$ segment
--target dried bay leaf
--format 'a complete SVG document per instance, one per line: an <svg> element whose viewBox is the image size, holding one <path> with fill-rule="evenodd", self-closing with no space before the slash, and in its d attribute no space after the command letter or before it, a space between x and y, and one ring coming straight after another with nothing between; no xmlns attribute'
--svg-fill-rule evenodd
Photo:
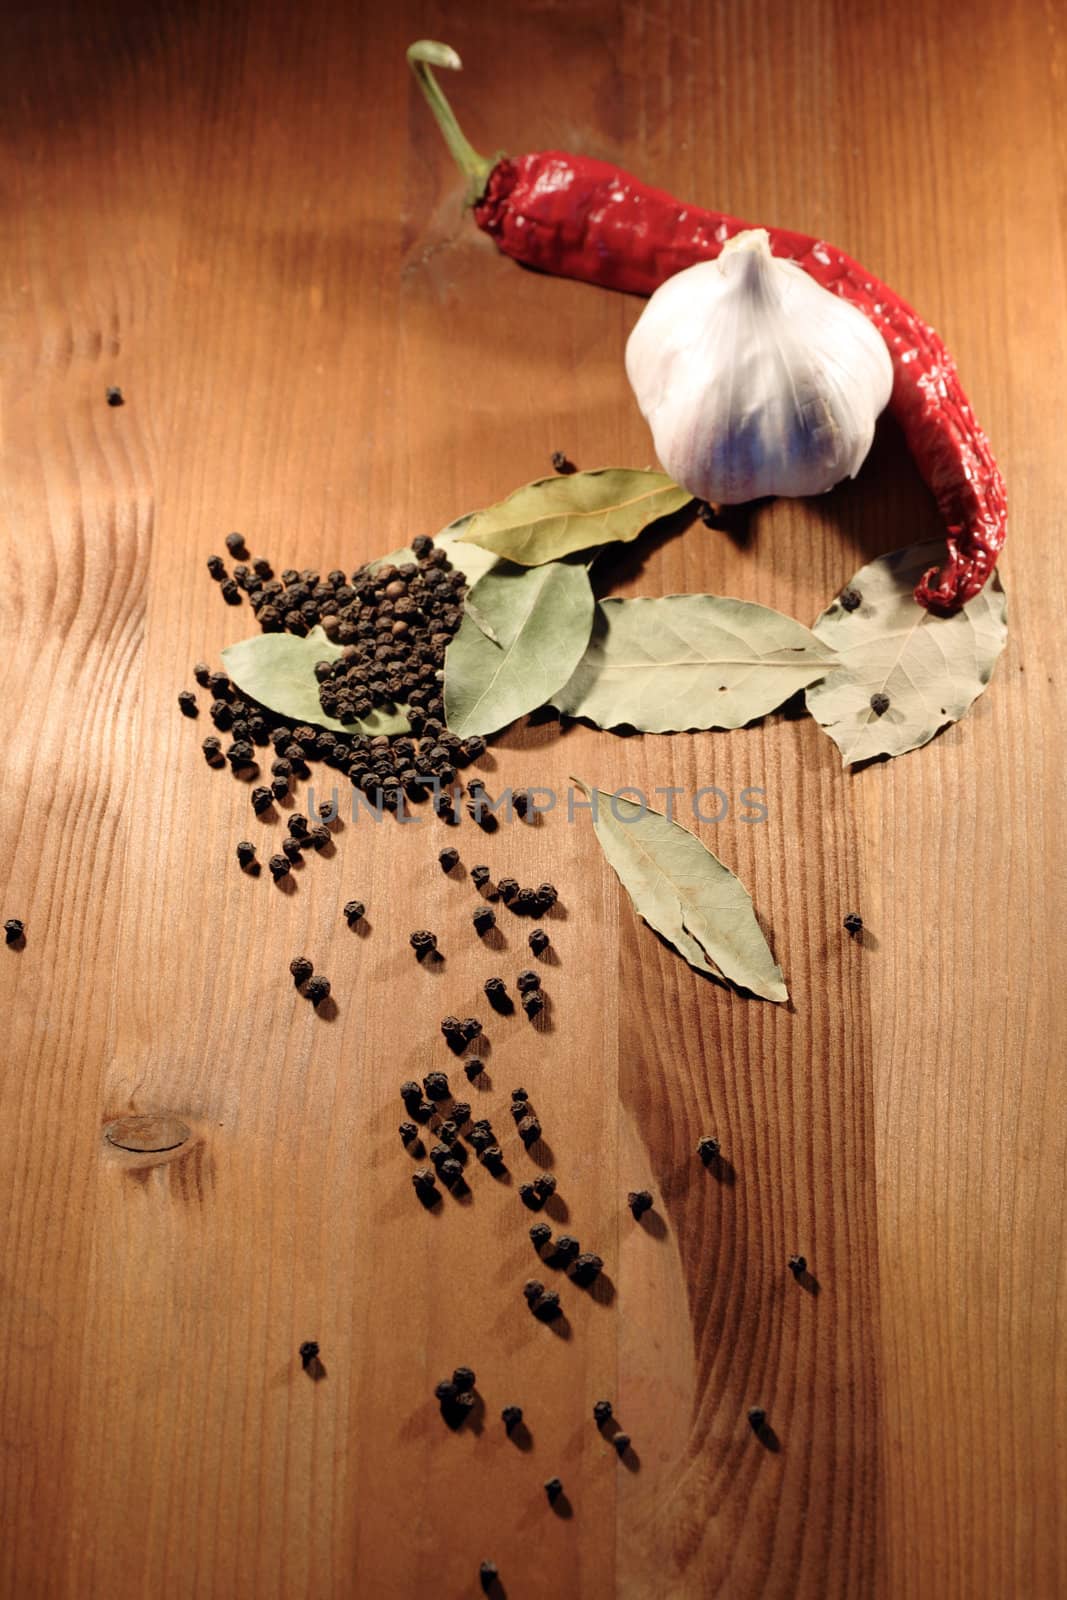
<svg viewBox="0 0 1067 1600"><path fill-rule="evenodd" d="M679 594L661 598L607 599L598 603L590 642L570 681L551 700L560 713L588 719L603 729L627 724L641 731L658 733L713 728L738 728L774 710L798 690L808 686L834 668L833 652L796 620L756 603L710 595Z"/></svg>
<svg viewBox="0 0 1067 1600"><path fill-rule="evenodd" d="M783 978L757 922L749 893L727 867L690 831L661 814L618 795L611 795L573 779L593 806L593 826L603 852L631 899L638 914L697 970L770 1001L785 1002L789 996Z"/></svg>
<svg viewBox="0 0 1067 1600"><path fill-rule="evenodd" d="M335 661L342 656L342 647L331 643L320 626L314 626L305 637L283 632L263 633L228 646L221 653L223 664L237 688L260 704L295 721L341 732L374 735L397 735L411 731L403 706L389 712L381 709L356 722L342 723L324 714L313 669L319 660Z"/></svg>
<svg viewBox="0 0 1067 1600"><path fill-rule="evenodd" d="M471 604L445 654L444 702L447 727L460 737L491 733L544 704L569 677L587 645L595 604L585 564L577 559L526 569L501 560L474 585L469 597Z"/></svg>
<svg viewBox="0 0 1067 1600"><path fill-rule="evenodd" d="M664 474L653 471L610 468L550 477L525 485L494 506L475 513L459 539L461 545L473 544L523 566L538 566L599 544L633 540L651 523L691 503L692 496Z"/></svg>
<svg viewBox="0 0 1067 1600"><path fill-rule="evenodd" d="M895 756L923 746L945 725L959 720L987 686L1007 637L1007 602L996 570L978 595L950 617L938 617L916 604L911 591L925 569L943 557L943 545L933 542L892 552L862 567L847 586L861 597L859 607L849 612L836 598L815 622L813 632L838 655L839 666L830 677L806 690L807 708L840 749L845 767L879 756ZM871 706L872 696L888 696L888 707L880 714Z"/></svg>

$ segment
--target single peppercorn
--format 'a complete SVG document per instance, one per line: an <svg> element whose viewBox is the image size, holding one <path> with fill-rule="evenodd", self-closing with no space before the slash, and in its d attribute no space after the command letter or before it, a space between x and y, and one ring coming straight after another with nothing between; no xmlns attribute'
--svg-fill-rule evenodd
<svg viewBox="0 0 1067 1600"><path fill-rule="evenodd" d="M552 453L551 462L553 469L560 474L569 474L576 471L576 467L564 452L557 450Z"/></svg>
<svg viewBox="0 0 1067 1600"><path fill-rule="evenodd" d="M431 1169L425 1168L418 1168L413 1172L411 1181L416 1192L423 1201L432 1203L436 1196L436 1179Z"/></svg>
<svg viewBox="0 0 1067 1600"><path fill-rule="evenodd" d="M460 858L458 850L453 847L446 847L439 852L438 861L443 871L447 873L451 872L459 862Z"/></svg>
<svg viewBox="0 0 1067 1600"><path fill-rule="evenodd" d="M436 952L437 946L437 937L431 930L421 929L412 932L409 937L409 942L417 957L421 958L432 952Z"/></svg>
<svg viewBox="0 0 1067 1600"><path fill-rule="evenodd" d="M563 1486L561 1480L556 1476L545 1481L544 1488L550 1502L554 1503L562 1493Z"/></svg>
<svg viewBox="0 0 1067 1600"><path fill-rule="evenodd" d="M105 392L105 396L107 405L114 408L123 406L125 404L122 389L116 386L107 386Z"/></svg>
<svg viewBox="0 0 1067 1600"><path fill-rule="evenodd" d="M22 920L17 918L8 918L4 924L5 941L9 945L14 945L24 938L24 924Z"/></svg>
<svg viewBox="0 0 1067 1600"><path fill-rule="evenodd" d="M290 785L290 780L283 776L273 777L270 787L272 795L275 800L283 800L288 796Z"/></svg>
<svg viewBox="0 0 1067 1600"><path fill-rule="evenodd" d="M479 1159L494 1176L499 1175L506 1170L502 1151L499 1145L492 1143L479 1150Z"/></svg>
<svg viewBox="0 0 1067 1600"><path fill-rule="evenodd" d="M511 1001L507 993L506 984L502 978L495 976L486 980L483 987L487 998L494 1009L500 1012L509 1011L513 1009Z"/></svg>
<svg viewBox="0 0 1067 1600"><path fill-rule="evenodd" d="M346 903L343 909L343 913L348 924L352 926L361 920L365 914L365 907L363 903L357 900L353 900Z"/></svg>
<svg viewBox="0 0 1067 1600"><path fill-rule="evenodd" d="M483 1120L471 1125L467 1134L467 1142L477 1151L482 1152L494 1142L494 1136L487 1122Z"/></svg>
<svg viewBox="0 0 1067 1600"><path fill-rule="evenodd" d="M498 1578L498 1568L495 1562L487 1560L480 1563L479 1576L483 1591L487 1594L491 1592Z"/></svg>
<svg viewBox="0 0 1067 1600"><path fill-rule="evenodd" d="M435 1387L435 1397L443 1408L454 1405L460 1392L456 1384L449 1380L441 1380Z"/></svg>
<svg viewBox="0 0 1067 1600"><path fill-rule="evenodd" d="M306 996L313 1006L317 1006L330 997L331 985L328 979L320 975L315 975L308 981L305 991Z"/></svg>
<svg viewBox="0 0 1067 1600"><path fill-rule="evenodd" d="M294 981L298 986L304 984L313 975L313 964L305 957L299 956L290 961L289 969Z"/></svg>
<svg viewBox="0 0 1067 1600"><path fill-rule="evenodd" d="M184 690L179 693L177 698L179 707L185 716L193 718L198 717L198 708L195 693L189 690Z"/></svg>
<svg viewBox="0 0 1067 1600"><path fill-rule="evenodd" d="M463 1018L460 1024L460 1032L465 1043L470 1043L482 1033L482 1024L476 1017Z"/></svg>
<svg viewBox="0 0 1067 1600"><path fill-rule="evenodd" d="M496 915L491 907L483 905L477 908L472 915L472 923L477 933L482 936L496 926Z"/></svg>
<svg viewBox="0 0 1067 1600"><path fill-rule="evenodd" d="M252 789L250 797L252 808L257 815L261 815L272 806L274 799L271 789L263 786L257 786Z"/></svg>
<svg viewBox="0 0 1067 1600"><path fill-rule="evenodd" d="M434 1101L441 1101L450 1098L450 1089L447 1075L439 1071L428 1073L423 1081L423 1087L427 1099Z"/></svg>
<svg viewBox="0 0 1067 1600"><path fill-rule="evenodd" d="M212 578L220 582L226 577L226 569L222 558L217 555L212 555L207 560L207 567Z"/></svg>
<svg viewBox="0 0 1067 1600"><path fill-rule="evenodd" d="M236 850L237 859L242 868L250 866L256 858L256 848L253 842L242 840L237 843Z"/></svg>
<svg viewBox="0 0 1067 1600"><path fill-rule="evenodd" d="M555 1240L552 1260L554 1265L561 1268L565 1268L572 1262L579 1258L580 1250L580 1242L572 1236L563 1234Z"/></svg>
<svg viewBox="0 0 1067 1600"><path fill-rule="evenodd" d="M451 1117L441 1122L437 1130L439 1139L448 1146L454 1145L458 1137L458 1126Z"/></svg>
<svg viewBox="0 0 1067 1600"><path fill-rule="evenodd" d="M539 1320L550 1321L559 1316L561 1310L560 1297L557 1291L548 1289L534 1302L531 1308L534 1314Z"/></svg>
<svg viewBox="0 0 1067 1600"><path fill-rule="evenodd" d="M289 833L294 837L299 839L305 837L308 831L308 820L302 813L296 812L289 817L287 825Z"/></svg>
<svg viewBox="0 0 1067 1600"><path fill-rule="evenodd" d="M545 1246L551 1238L552 1232L551 1227L542 1221L530 1226L529 1236L535 1248L539 1250Z"/></svg>
<svg viewBox="0 0 1067 1600"><path fill-rule="evenodd" d="M214 735L208 735L202 742L201 748L207 761L210 765L220 765L223 760L220 740Z"/></svg>
<svg viewBox="0 0 1067 1600"><path fill-rule="evenodd" d="M627 1202L635 1220L639 1220L653 1205L653 1198L650 1192L645 1190L628 1193Z"/></svg>
<svg viewBox="0 0 1067 1600"><path fill-rule="evenodd" d="M529 933L528 942L531 951L536 955L541 955L551 942L548 934L542 929L538 928Z"/></svg>
<svg viewBox="0 0 1067 1600"><path fill-rule="evenodd" d="M523 1411L521 1407L514 1405L508 1405L501 1410L501 1418L509 1434L513 1429L521 1424L523 1420Z"/></svg>
<svg viewBox="0 0 1067 1600"><path fill-rule="evenodd" d="M545 909L551 909L558 902L558 891L553 884L546 882L539 885L536 891L536 898Z"/></svg>
<svg viewBox="0 0 1067 1600"><path fill-rule="evenodd" d="M603 1399L595 1402L593 1408L593 1416L598 1427L603 1427L613 1418L613 1405L609 1400Z"/></svg>
<svg viewBox="0 0 1067 1600"><path fill-rule="evenodd" d="M542 1199L546 1200L555 1194L557 1186L557 1179L551 1174L543 1172L533 1180L535 1190Z"/></svg>
<svg viewBox="0 0 1067 1600"><path fill-rule="evenodd" d="M807 1264L806 1259L803 1255L795 1254L789 1257L787 1263L789 1270L793 1273L794 1277L799 1277L805 1273L807 1269Z"/></svg>
<svg viewBox="0 0 1067 1600"><path fill-rule="evenodd" d="M843 926L850 935L855 936L862 932L863 928L863 922L861 917L855 913L849 913L844 917Z"/></svg>
<svg viewBox="0 0 1067 1600"><path fill-rule="evenodd" d="M462 1046L464 1038L462 1026L459 1019L449 1014L441 1020L440 1027L442 1033L446 1040L454 1047L457 1043Z"/></svg>
<svg viewBox="0 0 1067 1600"><path fill-rule="evenodd" d="M520 1200L530 1209L540 1210L543 1203L542 1197L540 1196L533 1183L528 1181L521 1184L518 1191Z"/></svg>
<svg viewBox="0 0 1067 1600"><path fill-rule="evenodd" d="M510 902L510 909L518 915L532 915L538 910L538 902L533 890L522 887Z"/></svg>
<svg viewBox="0 0 1067 1600"><path fill-rule="evenodd" d="M706 1165L718 1158L720 1151L720 1143L715 1137L705 1136L698 1141L697 1152L700 1158Z"/></svg>
<svg viewBox="0 0 1067 1600"><path fill-rule="evenodd" d="M422 1091L419 1084L414 1080L408 1080L400 1086L400 1096L406 1105L410 1102L419 1103L422 1098Z"/></svg>
<svg viewBox="0 0 1067 1600"><path fill-rule="evenodd" d="M461 1162L453 1156L448 1156L437 1165L437 1170L443 1182L453 1189L463 1181L463 1167Z"/></svg>
<svg viewBox="0 0 1067 1600"><path fill-rule="evenodd" d="M488 866L479 864L472 867L470 873L471 879L475 886L481 888L490 881L490 870Z"/></svg>
<svg viewBox="0 0 1067 1600"><path fill-rule="evenodd" d="M313 847L319 853L331 843L331 837L329 829L324 825L320 823L309 828L303 843Z"/></svg>
<svg viewBox="0 0 1067 1600"><path fill-rule="evenodd" d="M243 559L247 556L247 552L244 537L240 532L232 532L225 537L226 546L231 555L237 558Z"/></svg>
<svg viewBox="0 0 1067 1600"><path fill-rule="evenodd" d="M399 1124L399 1135L404 1145L408 1146L416 1140L418 1135L418 1128L413 1122L405 1121Z"/></svg>
<svg viewBox="0 0 1067 1600"><path fill-rule="evenodd" d="M299 1347L299 1353L304 1371L307 1371L311 1365L319 1357L320 1347L316 1341L309 1340L303 1342Z"/></svg>
<svg viewBox="0 0 1067 1600"><path fill-rule="evenodd" d="M282 842L282 852L293 864L301 859L302 849L300 841L293 837L287 837Z"/></svg>
<svg viewBox="0 0 1067 1600"><path fill-rule="evenodd" d="M227 604L234 605L240 605L240 591L237 584L231 577L222 581L220 585L220 591Z"/></svg>
<svg viewBox="0 0 1067 1600"><path fill-rule="evenodd" d="M286 877L291 872L291 865L287 857L283 854L274 854L269 858L268 865L274 879L278 881Z"/></svg>
<svg viewBox="0 0 1067 1600"><path fill-rule="evenodd" d="M533 971L528 969L519 973L516 981L516 985L520 993L524 995L540 989L541 985L540 975Z"/></svg>
<svg viewBox="0 0 1067 1600"><path fill-rule="evenodd" d="M541 1138L542 1128L536 1116L528 1115L518 1122L518 1132L524 1144L528 1147Z"/></svg>
<svg viewBox="0 0 1067 1600"><path fill-rule="evenodd" d="M859 591L850 586L840 592L839 601L843 609L847 612L856 611L862 602L862 597Z"/></svg>
<svg viewBox="0 0 1067 1600"><path fill-rule="evenodd" d="M872 712L877 716L883 716L890 706L890 698L885 692L877 692L870 697L869 705Z"/></svg>
<svg viewBox="0 0 1067 1600"><path fill-rule="evenodd" d="M544 1284L537 1280L530 1279L525 1282L523 1289L523 1294L528 1303L532 1304L538 1300L544 1293Z"/></svg>
<svg viewBox="0 0 1067 1600"><path fill-rule="evenodd" d="M526 1015L532 1021L544 1010L545 1002L543 994L540 990L532 990L522 995L522 1005Z"/></svg>
<svg viewBox="0 0 1067 1600"><path fill-rule="evenodd" d="M475 1057L471 1057L464 1062L464 1071L469 1081L472 1082L484 1072L484 1065L480 1058Z"/></svg>
<svg viewBox="0 0 1067 1600"><path fill-rule="evenodd" d="M764 1408L758 1407L750 1407L747 1412L747 1418L750 1425L754 1432L758 1434L763 1430L766 1422L766 1412Z"/></svg>
<svg viewBox="0 0 1067 1600"><path fill-rule="evenodd" d="M451 1117L457 1128L461 1127L470 1117L471 1111L471 1107L468 1103L459 1101L454 1101L452 1106Z"/></svg>
<svg viewBox="0 0 1067 1600"><path fill-rule="evenodd" d="M630 1449L631 1439L627 1433L620 1431L613 1436L611 1442L617 1453L621 1457Z"/></svg>
<svg viewBox="0 0 1067 1600"><path fill-rule="evenodd" d="M511 877L500 878L497 886L499 895L505 904L509 904L519 894L520 888L518 881Z"/></svg>
<svg viewBox="0 0 1067 1600"><path fill-rule="evenodd" d="M198 684L207 687L210 683L210 669L207 663L199 662L193 666L193 675Z"/></svg>
<svg viewBox="0 0 1067 1600"><path fill-rule="evenodd" d="M598 1255L592 1252L586 1252L579 1255L574 1262L570 1274L573 1281L580 1286L586 1287L592 1284L599 1275L603 1267L603 1261Z"/></svg>
<svg viewBox="0 0 1067 1600"><path fill-rule="evenodd" d="M456 1387L458 1392L468 1392L474 1389L476 1381L476 1374L470 1367L460 1366L453 1371L452 1380Z"/></svg>
<svg viewBox="0 0 1067 1600"><path fill-rule="evenodd" d="M528 1091L522 1086L514 1088L511 1092L511 1098L512 1102L527 1102L529 1099Z"/></svg>

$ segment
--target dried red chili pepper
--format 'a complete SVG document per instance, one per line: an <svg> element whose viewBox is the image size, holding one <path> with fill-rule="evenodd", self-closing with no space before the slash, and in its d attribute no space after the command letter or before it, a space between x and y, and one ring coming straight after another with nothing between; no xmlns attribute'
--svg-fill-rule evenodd
<svg viewBox="0 0 1067 1600"><path fill-rule="evenodd" d="M418 40L407 56L451 151L469 180L468 195L476 221L503 253L534 269L647 296L669 277L694 263L717 257L728 238L754 225L726 214L689 206L608 163L555 151L486 160L470 147L429 66L460 67L460 59L447 45ZM855 304L883 334L893 362L894 383L890 407L946 523L947 563L927 570L915 590L916 601L936 612L950 612L979 593L992 570L1007 533L1006 488L985 436L961 387L955 363L938 334L902 299L839 249L815 237L770 227L771 252L797 263L824 287Z"/></svg>

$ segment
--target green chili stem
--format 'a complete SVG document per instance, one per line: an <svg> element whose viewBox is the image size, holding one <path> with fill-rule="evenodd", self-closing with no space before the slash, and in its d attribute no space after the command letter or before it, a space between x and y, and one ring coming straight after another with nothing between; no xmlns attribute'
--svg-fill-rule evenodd
<svg viewBox="0 0 1067 1600"><path fill-rule="evenodd" d="M410 45L406 53L408 61L452 155L469 182L469 196L473 202L482 196L490 173L497 162L479 155L466 138L431 68L435 66L458 70L462 67L460 57L450 46L433 40L419 40Z"/></svg>

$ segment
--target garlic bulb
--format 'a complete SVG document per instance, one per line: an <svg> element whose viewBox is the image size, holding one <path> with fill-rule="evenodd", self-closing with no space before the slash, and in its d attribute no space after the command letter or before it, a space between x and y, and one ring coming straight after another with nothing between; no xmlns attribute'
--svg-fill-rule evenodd
<svg viewBox="0 0 1067 1600"><path fill-rule="evenodd" d="M772 256L766 229L752 229L729 240L716 260L695 265L670 278L654 293L631 334L626 349L626 370L639 405L651 427L657 454L665 470L696 498L733 505L767 495L799 496L821 493L859 470L871 446L876 418L889 400L893 379L890 355L881 334L856 307L817 284L798 264Z"/></svg>

